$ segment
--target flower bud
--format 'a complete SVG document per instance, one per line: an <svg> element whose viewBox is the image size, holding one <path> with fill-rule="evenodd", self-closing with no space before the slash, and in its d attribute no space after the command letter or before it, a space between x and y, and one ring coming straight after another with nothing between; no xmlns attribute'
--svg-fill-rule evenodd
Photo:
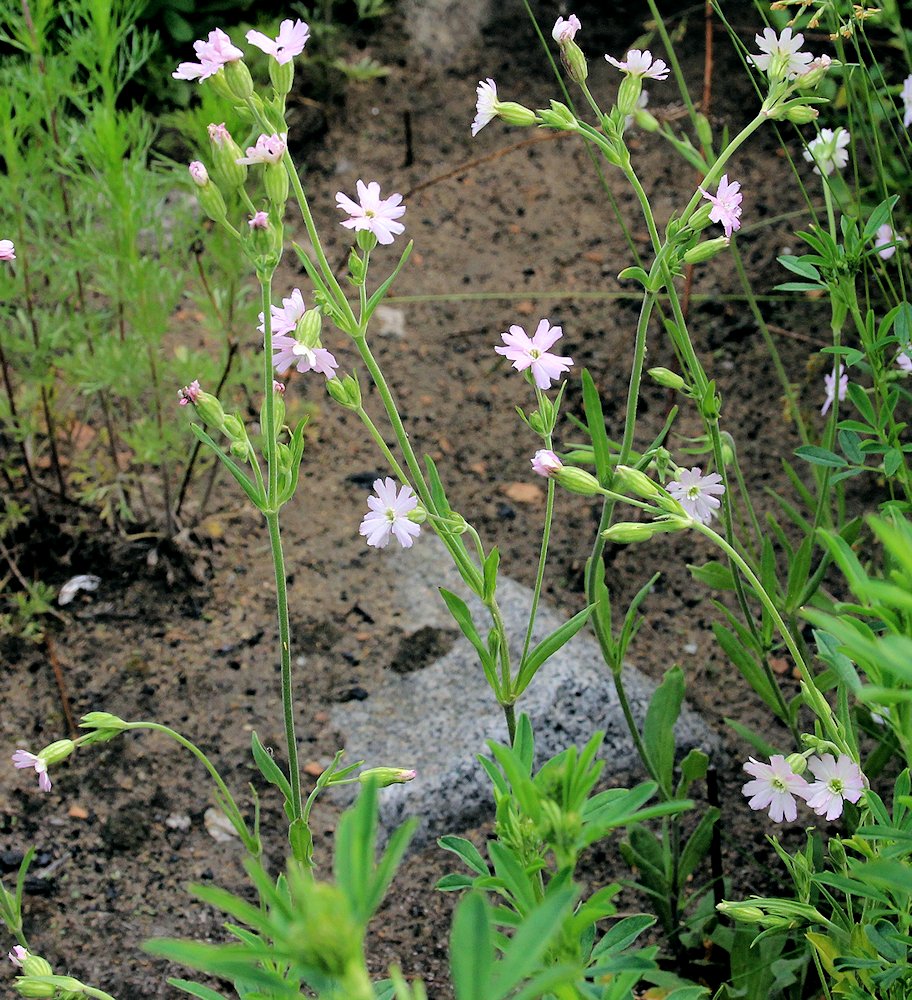
<svg viewBox="0 0 912 1000"><path fill-rule="evenodd" d="M46 983L31 979L27 977L18 977L15 981L15 987L20 996L31 998L52 998L56 996L57 992L57 987L51 983Z"/></svg>
<svg viewBox="0 0 912 1000"><path fill-rule="evenodd" d="M221 223L226 222L227 210L223 197L218 187L209 181L208 176L206 185L198 188L197 197L200 205L207 216L214 222Z"/></svg>
<svg viewBox="0 0 912 1000"><path fill-rule="evenodd" d="M292 471L293 461L293 455L291 450L285 443L277 443L276 456L278 468L281 473L287 474Z"/></svg>
<svg viewBox="0 0 912 1000"><path fill-rule="evenodd" d="M561 56L563 64L571 79L578 84L583 84L588 76L588 68L586 58L579 46L571 38L561 43Z"/></svg>
<svg viewBox="0 0 912 1000"><path fill-rule="evenodd" d="M624 75L618 90L617 109L624 116L633 115L638 105L643 85L642 77L635 74L629 73Z"/></svg>
<svg viewBox="0 0 912 1000"><path fill-rule="evenodd" d="M305 311L296 323L295 338L309 348L313 349L321 346L320 338L322 327L322 315L319 309L311 309Z"/></svg>
<svg viewBox="0 0 912 1000"><path fill-rule="evenodd" d="M359 230L356 236L356 244L365 254L370 253L377 245L377 237L369 230ZM363 261L362 264L362 277L361 281L363 281Z"/></svg>
<svg viewBox="0 0 912 1000"><path fill-rule="evenodd" d="M354 375L348 375L341 378L335 377L326 381L326 388L332 399L348 409L357 410L361 405L361 397L360 386L357 379Z"/></svg>
<svg viewBox="0 0 912 1000"><path fill-rule="evenodd" d="M680 526L668 521L659 521L657 522L620 522L611 526L600 534L603 539L618 544L629 544L648 540L656 534L672 532L678 530Z"/></svg>
<svg viewBox="0 0 912 1000"><path fill-rule="evenodd" d="M243 423L237 415L225 415L221 429L225 435L235 440L246 440L247 436L245 427Z"/></svg>
<svg viewBox="0 0 912 1000"><path fill-rule="evenodd" d="M354 248L350 251L349 260L349 273L351 283L357 287L363 284L365 273L364 261Z"/></svg>
<svg viewBox="0 0 912 1000"><path fill-rule="evenodd" d="M586 496L593 496L601 493L602 489L596 477L582 469L571 466L563 466L555 471L553 477L559 485L571 492Z"/></svg>
<svg viewBox="0 0 912 1000"><path fill-rule="evenodd" d="M701 242L687 250L683 255L683 261L687 264L696 264L705 262L711 259L730 246L730 238L723 236L710 240Z"/></svg>
<svg viewBox="0 0 912 1000"><path fill-rule="evenodd" d="M793 123L799 125L806 125L816 120L819 116L819 111L815 108L805 105L799 104L786 109L784 113L784 118Z"/></svg>
<svg viewBox="0 0 912 1000"><path fill-rule="evenodd" d="M269 73L270 79L276 92L280 97L284 97L291 91L294 77L294 66L293 59L281 64L275 59L269 59Z"/></svg>
<svg viewBox="0 0 912 1000"><path fill-rule="evenodd" d="M72 740L68 739L64 739L55 742L47 746L38 753L38 757L45 761L50 766L56 765L69 757L76 748L76 743Z"/></svg>
<svg viewBox="0 0 912 1000"><path fill-rule="evenodd" d="M239 460L246 461L250 452L250 447L249 442L245 439L233 439L229 447L230 454Z"/></svg>
<svg viewBox="0 0 912 1000"><path fill-rule="evenodd" d="M555 477L558 472L564 468L563 464L556 454L552 451L543 449L536 452L531 461L533 471L537 474L544 477Z"/></svg>
<svg viewBox="0 0 912 1000"><path fill-rule="evenodd" d="M361 772L357 778L362 784L372 780L381 788L397 783L406 783L414 779L417 775L417 771L410 769L387 767L374 767Z"/></svg>
<svg viewBox="0 0 912 1000"><path fill-rule="evenodd" d="M249 69L241 59L236 59L224 64L224 79L233 97L241 101L245 101L253 95L253 84Z"/></svg>
<svg viewBox="0 0 912 1000"><path fill-rule="evenodd" d="M792 753L786 757L786 762L794 774L798 775L802 775L805 771L807 767L807 762L805 756L800 753Z"/></svg>
<svg viewBox="0 0 912 1000"><path fill-rule="evenodd" d="M648 370L648 375L659 385L679 391L685 388L688 385L682 376L664 367L657 367Z"/></svg>
<svg viewBox="0 0 912 1000"><path fill-rule="evenodd" d="M639 470L621 465L615 467L612 485L624 492L636 495L645 499L652 499L660 495L660 488L646 474Z"/></svg>
<svg viewBox="0 0 912 1000"><path fill-rule="evenodd" d="M634 121L638 128L648 133L656 133L660 128L660 123L649 111L641 107L637 107L634 111L632 116Z"/></svg>
<svg viewBox="0 0 912 1000"><path fill-rule="evenodd" d="M801 74L796 78L795 82L798 88L803 91L815 89L817 87L833 64L832 58L827 55L822 55L815 58L808 66L805 72Z"/></svg>
<svg viewBox="0 0 912 1000"><path fill-rule="evenodd" d="M725 901L716 905L716 909L722 913L736 920L747 923L760 923L764 921L766 916L763 910L756 906L744 903Z"/></svg>
<svg viewBox="0 0 912 1000"><path fill-rule="evenodd" d="M704 201L697 207L687 220L687 226L691 231L698 232L705 228L711 224L710 215L713 209L713 205Z"/></svg>
<svg viewBox="0 0 912 1000"><path fill-rule="evenodd" d="M411 511L405 517L412 522L420 525L425 523L427 520L427 511L423 506L419 504Z"/></svg>
<svg viewBox="0 0 912 1000"><path fill-rule="evenodd" d="M576 118L567 106L560 102L551 99L549 109L539 109L536 114L541 125L557 130L577 131L579 126Z"/></svg>
<svg viewBox="0 0 912 1000"><path fill-rule="evenodd" d="M43 977L53 975L53 970L50 964L43 958L34 954L28 953L26 957L21 961L21 966L24 976L35 977Z"/></svg>
<svg viewBox="0 0 912 1000"><path fill-rule="evenodd" d="M194 405L198 415L205 425L218 429L224 427L225 417L223 409L217 398L208 393L202 391L197 393Z"/></svg>
<svg viewBox="0 0 912 1000"><path fill-rule="evenodd" d="M510 125L521 127L525 127L537 124L538 119L535 112L515 102L497 102L497 116Z"/></svg>
<svg viewBox="0 0 912 1000"><path fill-rule="evenodd" d="M192 161L188 167L189 174L195 185L201 188L206 187L210 182L208 173L204 164L199 161Z"/></svg>
<svg viewBox="0 0 912 1000"><path fill-rule="evenodd" d="M247 179L247 165L237 163L238 159L243 157L243 152L223 124L209 124L208 129L211 147L212 174L221 190L232 191L241 187Z"/></svg>
<svg viewBox="0 0 912 1000"><path fill-rule="evenodd" d="M264 185L269 202L277 208L279 218L283 215L289 192L289 177L284 162L266 163L264 174Z"/></svg>
<svg viewBox="0 0 912 1000"><path fill-rule="evenodd" d="M82 717L80 723L80 728L114 730L121 731L125 729L127 725L125 721L110 713L106 712L90 712Z"/></svg>

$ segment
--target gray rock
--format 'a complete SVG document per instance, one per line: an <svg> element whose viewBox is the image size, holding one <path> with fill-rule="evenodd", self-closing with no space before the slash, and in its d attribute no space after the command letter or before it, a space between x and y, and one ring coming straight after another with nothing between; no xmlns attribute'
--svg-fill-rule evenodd
<svg viewBox="0 0 912 1000"><path fill-rule="evenodd" d="M454 65L467 50L478 44L483 28L491 17L492 0L404 0L402 7L411 45L421 57L440 66Z"/></svg>
<svg viewBox="0 0 912 1000"><path fill-rule="evenodd" d="M334 707L332 722L343 734L347 760L366 759L367 765L415 768L419 775L413 782L384 789L381 795L381 824L387 832L411 815L422 818L413 846L418 846L445 833L463 830L490 815L494 810L489 781L475 757L487 750L486 740L508 740L503 714L486 682L474 650L460 633L451 650L423 669L405 674L390 672L383 684L364 701ZM594 637L584 628L542 667L516 706L531 717L539 764L572 744L582 746L597 729L606 732L600 756L606 761L605 776L640 768L611 678ZM411 550L380 553L379 557L394 562L387 579L399 581L391 603L400 605L411 629L453 629L454 624L437 591L442 586L466 598L482 636L487 633L487 617L481 602L469 594L439 541L425 534ZM518 663L532 595L529 589L501 574L497 597L510 639L512 663ZM695 712L685 706L676 727L677 744L685 751L697 746L711 753L718 741ZM626 690L636 719L641 722L655 683L629 665L624 672ZM532 640L538 641L562 623L562 617L541 603Z"/></svg>

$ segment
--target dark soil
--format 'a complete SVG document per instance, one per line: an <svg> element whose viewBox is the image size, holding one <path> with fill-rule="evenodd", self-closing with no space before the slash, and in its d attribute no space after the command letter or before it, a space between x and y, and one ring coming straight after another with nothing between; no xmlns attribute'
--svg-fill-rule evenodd
<svg viewBox="0 0 912 1000"><path fill-rule="evenodd" d="M438 460L451 500L503 554L502 571L528 584L534 579L545 492L517 493L510 485L533 486L528 459L537 444L515 416L514 404L528 405L527 387L492 350L502 330L546 316L564 327L563 352L574 358L565 411L582 416L579 370L588 366L601 392L610 436L620 438L638 300L634 289L615 278L631 259L585 148L573 138L507 130L495 123L471 140L475 81L492 75L504 97L538 108L560 94L518 3L486 30L484 44L454 68L423 64L402 42L401 25L390 21L371 51L393 67L387 79L349 92L346 111L307 163L306 184L332 260L345 260L348 233L339 226L333 194L352 190L359 177L406 195L408 233L417 246L395 292L440 298L388 302L404 315L405 337L378 333L373 345L399 401L415 447ZM29 774L0 767L0 867L9 872L29 844L39 849L25 910L29 941L55 965L126 1000L175 996L164 977L181 972L139 951L143 939L164 935L221 940L220 916L185 893L187 882L243 887L240 845L215 842L203 823L210 792L195 761L164 737L142 733L89 749L55 770L52 794L40 795ZM150 572L149 548L123 546L102 560L70 558L48 583L93 570L103 577L99 591L79 596L49 631L76 716L97 709L168 723L210 751L226 780L243 798L248 782L260 783L249 752L251 730L280 753L282 738L271 568L266 531L226 478L215 508L196 528L196 575L205 582ZM383 552L367 549L357 531L371 480L386 470L356 419L329 402L317 377L293 377L288 388L289 411L313 407L312 435L297 499L283 512L297 670L299 732L308 788L341 739L328 725L328 705L350 697L370 698L387 670L420 669L450 636L420 635L420 649L400 646L408 628L387 605ZM645 605L647 620L630 651L631 662L656 680L675 662L686 670L689 699L726 741L718 768L725 870L735 897L757 891L778 877L779 865L765 838L771 824L748 811L740 793L747 750L722 720L732 716L790 751L787 738L713 643L714 595L692 580L685 566L715 557L703 540L689 534L607 551L609 581L620 609L657 569L663 574ZM766 349L744 302L730 261L726 255L697 270L689 314L699 350L724 399L723 417L762 511L776 509L768 489L791 494L779 461L797 445ZM447 998L447 939L452 899L433 890L452 862L442 851L429 847L405 861L369 941L378 975L393 961L426 980L431 998ZM803 220L779 218L804 206L780 178L787 168L769 129L751 141L730 169L743 184L745 232L737 240L758 293L768 293L783 276L775 261ZM15 649L5 669L0 746L39 748L67 733L47 645ZM582 573L599 515L594 501L560 494L544 598L569 615L583 606ZM765 302L787 370L811 413L823 402L818 347L826 345L823 307ZM661 219L690 195L697 177L654 136L634 136L635 165ZM621 53L640 31L639 7L607 15L591 3L581 14L595 93L609 96L618 81L600 52ZM714 127L738 130L757 103L725 36L717 33L712 112ZM680 38L685 73L699 94L703 72L703 18L692 14ZM593 885L629 876L613 841L594 848L584 877ZM286 854L279 803L267 790L263 802L269 864L278 869ZM640 442L659 431L671 404L664 389L644 388ZM648 248L631 195L617 175L606 178L641 252ZM654 114L680 118L673 81L649 87ZM336 813L327 803L315 812L320 861L326 862ZM697 417L685 409L669 445L678 456L700 430ZM649 364L675 366L657 322L651 332ZM303 280L289 255L276 281L277 298ZM355 352L330 330L324 339L345 369L354 366ZM734 25L755 25L751 4L732 4ZM625 889L619 906L632 912L646 905ZM562 446L581 436L566 422L558 433ZM376 269L392 266L392 252L376 252ZM548 28L557 12L550 5L540 16ZM488 829L470 833L481 844Z"/></svg>

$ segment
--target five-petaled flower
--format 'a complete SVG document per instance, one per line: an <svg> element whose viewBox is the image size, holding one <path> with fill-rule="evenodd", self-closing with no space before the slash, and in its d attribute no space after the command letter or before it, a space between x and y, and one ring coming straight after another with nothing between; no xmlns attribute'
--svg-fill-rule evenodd
<svg viewBox="0 0 912 1000"><path fill-rule="evenodd" d="M7 957L14 966L18 968L22 968L24 962L29 956L27 949L20 945L17 945L9 952Z"/></svg>
<svg viewBox="0 0 912 1000"><path fill-rule="evenodd" d="M723 224L725 237L731 237L732 233L740 229L741 205L743 196L740 190L740 183L736 181L729 182L727 173L720 180L716 195L711 194L702 188L698 189L701 193L712 205L709 217L711 221Z"/></svg>
<svg viewBox="0 0 912 1000"><path fill-rule="evenodd" d="M271 320L271 329L273 334L286 334L292 332L306 311L306 306L300 289L294 288L289 297L283 298L281 307L274 305L270 306ZM259 313L259 332L265 333L264 320L264 313Z"/></svg>
<svg viewBox="0 0 912 1000"><path fill-rule="evenodd" d="M816 138L810 141L807 147L803 152L803 156L806 161L815 163L814 173L830 176L835 170L844 168L848 162L848 146L850 142L850 134L845 128L839 128L834 131L824 127Z"/></svg>
<svg viewBox="0 0 912 1000"><path fill-rule="evenodd" d="M476 114L471 126L471 133L473 137L477 136L478 132L498 115L498 103L496 82L488 77L485 81L480 81L476 89Z"/></svg>
<svg viewBox="0 0 912 1000"><path fill-rule="evenodd" d="M543 449L536 452L531 461L531 464L534 472L543 477L552 477L563 468L563 464L556 454L552 450Z"/></svg>
<svg viewBox="0 0 912 1000"><path fill-rule="evenodd" d="M549 349L562 337L562 328L558 326L551 326L547 319L542 319L539 323L534 335L530 338L522 327L513 324L508 332L501 335L505 346L495 346L495 351L513 362L513 368L519 371L530 369L538 389L548 389L553 381L557 379L572 366L573 362L571 358L549 353Z"/></svg>
<svg viewBox="0 0 912 1000"><path fill-rule="evenodd" d="M797 809L795 797L806 798L809 787L804 778L794 773L783 755L775 754L770 759L770 764L764 764L752 758L742 766L754 778L742 787L743 794L749 798L749 807L755 810L769 809L770 818L777 823L784 819L791 823L797 818Z"/></svg>
<svg viewBox="0 0 912 1000"><path fill-rule="evenodd" d="M293 367L302 374L312 370L321 373L327 378L332 378L338 365L332 353L319 346L311 347L292 336L280 334L273 337L272 341L274 369L283 374Z"/></svg>
<svg viewBox="0 0 912 1000"><path fill-rule="evenodd" d="M14 242L8 239L2 239L0 242L0 260L5 261L12 261L16 259Z"/></svg>
<svg viewBox="0 0 912 1000"><path fill-rule="evenodd" d="M552 30L552 38L559 44L568 41L574 40L576 33L581 29L581 23L579 19L575 14L571 14L568 18L558 17Z"/></svg>
<svg viewBox="0 0 912 1000"><path fill-rule="evenodd" d="M217 28L210 32L206 40L195 41L193 46L199 63L183 62L172 75L175 79L203 81L218 72L226 64L243 58L243 51L233 45L225 32Z"/></svg>
<svg viewBox="0 0 912 1000"><path fill-rule="evenodd" d="M709 524L721 504L718 498L726 492L720 473L710 473L703 477L701 467L694 467L689 470L679 468L677 480L668 484L667 489L672 498L679 502L689 516L703 524Z"/></svg>
<svg viewBox="0 0 912 1000"><path fill-rule="evenodd" d="M380 244L387 245L392 244L395 236L404 232L405 226L397 220L404 215L406 208L402 203L402 195L396 193L385 199L381 199L379 182L373 181L366 185L359 179L356 185L358 202L354 201L341 192L337 192L336 197L337 208L349 214L350 218L341 223L344 227L360 231L370 231Z"/></svg>
<svg viewBox="0 0 912 1000"><path fill-rule="evenodd" d="M799 33L793 36L791 27L786 27L779 36L772 27L766 27L763 33L755 36L755 41L761 53L748 57L753 65L773 78L785 77L790 80L807 71L813 59L813 54L799 51L804 42L804 36Z"/></svg>
<svg viewBox="0 0 912 1000"><path fill-rule="evenodd" d="M247 148L245 157L238 158L236 162L243 165L264 164L276 164L281 161L286 150L287 133L275 133L270 135L261 134L257 140L255 146Z"/></svg>
<svg viewBox="0 0 912 1000"><path fill-rule="evenodd" d="M859 767L849 756L841 753L837 760L832 754L823 754L819 757L810 757L807 762L808 768L817 780L808 785L805 795L808 807L828 821L834 820L842 814L845 801L856 803L865 789L865 779Z"/></svg>
<svg viewBox="0 0 912 1000"><path fill-rule="evenodd" d="M653 79L660 81L667 79L669 71L667 64L662 60L653 58L649 50L632 49L627 52L624 60L620 61L606 54L605 58L609 63L630 76Z"/></svg>
<svg viewBox="0 0 912 1000"><path fill-rule="evenodd" d="M309 26L301 20L294 21L287 19L281 22L280 29L277 37L272 39L257 30L249 30L246 35L247 41L269 55L273 56L280 65L287 63L302 52L309 38Z"/></svg>
<svg viewBox="0 0 912 1000"><path fill-rule="evenodd" d="M397 483L391 478L387 476L384 480L378 479L373 484L376 496L369 496L367 502L370 509L361 522L359 533L367 538L367 545L380 548L385 547L393 534L403 548L410 548L420 531L420 525L410 520L407 515L418 507L418 500L410 486L404 485L397 491Z"/></svg>
<svg viewBox="0 0 912 1000"><path fill-rule="evenodd" d="M12 756L12 762L17 769L32 768L38 773L39 785L42 791L47 792L51 791L52 784L47 771L47 762L41 756L33 754L22 749L17 749Z"/></svg>
<svg viewBox="0 0 912 1000"><path fill-rule="evenodd" d="M841 366L837 366L837 370L824 376L825 397L825 401L821 409L821 415L826 415L835 400L837 376L835 372L840 371L838 382L838 398L841 403L844 400L846 395L848 384L848 374L841 372Z"/></svg>
<svg viewBox="0 0 912 1000"><path fill-rule="evenodd" d="M178 395L179 405L183 406L195 403L202 390L198 380L195 380L188 385L178 390Z"/></svg>

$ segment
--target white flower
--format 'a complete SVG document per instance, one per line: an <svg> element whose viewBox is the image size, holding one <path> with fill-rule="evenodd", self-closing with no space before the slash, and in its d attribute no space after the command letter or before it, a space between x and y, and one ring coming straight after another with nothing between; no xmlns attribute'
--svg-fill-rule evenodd
<svg viewBox="0 0 912 1000"><path fill-rule="evenodd" d="M875 246L879 257L884 260L888 260L894 256L898 245L905 245L905 240L897 235L892 227L889 223L885 223L878 228L875 238Z"/></svg>
<svg viewBox="0 0 912 1000"><path fill-rule="evenodd" d="M367 501L370 511L364 516L358 532L366 537L368 545L380 548L386 546L393 534L402 547L409 548L420 531L420 525L410 520L407 515L417 507L418 500L411 488L407 485L402 486L397 495L396 482L389 476L383 480L377 479L373 485L377 496L370 496Z"/></svg>
<svg viewBox="0 0 912 1000"><path fill-rule="evenodd" d="M848 162L848 146L850 142L850 134L845 128L839 128L835 131L825 128L820 130L819 135L809 142L807 149L803 151L803 156L806 161L815 163L814 173L830 176L835 170L844 168Z"/></svg>
<svg viewBox="0 0 912 1000"><path fill-rule="evenodd" d="M825 401L821 411L821 415L826 415L834 401L836 390L836 371L824 375ZM837 366L837 369L840 373L838 387L838 396L840 403L844 400L846 395L848 383L848 374L841 371L841 366Z"/></svg>
<svg viewBox="0 0 912 1000"><path fill-rule="evenodd" d="M750 808L756 810L769 809L770 818L777 823L784 819L792 823L797 818L797 809L795 797L805 798L809 787L805 779L793 772L784 756L777 754L771 757L768 765L749 757L749 762L743 765L743 769L753 776L754 780L747 782L742 788L743 794L748 797Z"/></svg>
<svg viewBox="0 0 912 1000"><path fill-rule="evenodd" d="M654 60L649 50L630 49L626 54L625 60L619 61L606 54L605 58L609 63L630 76L654 79L662 82L667 78L669 71L668 67L664 61L658 59Z"/></svg>
<svg viewBox="0 0 912 1000"><path fill-rule="evenodd" d="M908 128L912 123L912 73L904 81L901 96L903 101L904 109L903 125Z"/></svg>
<svg viewBox="0 0 912 1000"><path fill-rule="evenodd" d="M786 27L779 36L772 27L766 27L762 35L755 35L755 42L762 53L747 57L757 68L775 78L784 76L790 80L806 71L813 58L812 54L799 51L804 42L804 36L800 33L792 37L792 28Z"/></svg>
<svg viewBox="0 0 912 1000"><path fill-rule="evenodd" d="M718 497L726 493L720 473L711 473L703 477L701 467L695 467L690 470L678 469L678 481L671 482L667 488L670 495L679 502L689 516L703 524L709 524L721 503Z"/></svg>
<svg viewBox="0 0 912 1000"><path fill-rule="evenodd" d="M257 140L255 146L247 148L245 157L236 159L237 164L247 165L260 164L278 164L282 159L286 150L287 133L269 135L261 134Z"/></svg>
<svg viewBox="0 0 912 1000"><path fill-rule="evenodd" d="M837 760L830 754L824 754L819 757L810 757L807 762L809 769L817 780L809 785L805 797L809 808L819 815L823 815L830 822L842 814L845 801L857 803L865 788L865 779L858 765L847 755L841 754Z"/></svg>
<svg viewBox="0 0 912 1000"><path fill-rule="evenodd" d="M489 78L484 81L480 81L476 89L477 96L476 105L476 114L471 127L471 133L473 137L495 117L498 113L498 104L496 84L493 79Z"/></svg>
<svg viewBox="0 0 912 1000"><path fill-rule="evenodd" d="M552 37L556 43L560 43L574 40L576 33L581 29L581 23L579 19L575 14L571 14L568 18L558 17L552 31Z"/></svg>

